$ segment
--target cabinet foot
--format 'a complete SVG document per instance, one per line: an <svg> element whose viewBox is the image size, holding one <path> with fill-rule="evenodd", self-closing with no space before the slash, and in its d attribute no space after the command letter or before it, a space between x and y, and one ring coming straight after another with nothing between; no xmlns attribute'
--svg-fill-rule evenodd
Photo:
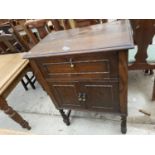
<svg viewBox="0 0 155 155"><path fill-rule="evenodd" d="M147 69L149 70L145 70L144 74L145 72L145 75L153 75L154 73L152 69Z"/></svg>
<svg viewBox="0 0 155 155"><path fill-rule="evenodd" d="M60 113L63 118L63 122L68 126L70 125L70 120L69 119L71 112L71 111L70 109L66 115L65 112L63 110L59 110Z"/></svg>
<svg viewBox="0 0 155 155"><path fill-rule="evenodd" d="M126 120L126 116L122 116L121 119L121 130L122 134L126 134L127 130Z"/></svg>

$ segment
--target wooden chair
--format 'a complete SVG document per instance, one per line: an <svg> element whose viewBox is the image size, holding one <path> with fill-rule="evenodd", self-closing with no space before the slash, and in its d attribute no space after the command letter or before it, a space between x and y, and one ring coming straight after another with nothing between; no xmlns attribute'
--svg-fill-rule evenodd
<svg viewBox="0 0 155 155"><path fill-rule="evenodd" d="M8 19L0 19L0 25L1 25L8 22Z"/></svg>
<svg viewBox="0 0 155 155"><path fill-rule="evenodd" d="M53 30L56 31L67 29L68 29L67 25L68 27L67 22L67 20L55 19L51 19L52 24L53 26ZM65 26L66 26L66 27L65 28Z"/></svg>
<svg viewBox="0 0 155 155"><path fill-rule="evenodd" d="M57 31L61 30L68 29L69 25L67 25L67 21L66 20L50 19L39 19L35 20L30 20L26 21L25 25L24 23L24 28L28 35L34 47L34 45L35 45L48 34L53 31Z"/></svg>
<svg viewBox="0 0 155 155"><path fill-rule="evenodd" d="M107 22L107 19L100 19L102 20L96 19L74 19L75 27L83 27L93 25Z"/></svg>
<svg viewBox="0 0 155 155"><path fill-rule="evenodd" d="M63 19L62 22L63 22L64 30L72 29L71 28L70 20L68 19Z"/></svg>
<svg viewBox="0 0 155 155"><path fill-rule="evenodd" d="M20 25L24 25L24 24L26 21L26 19L11 19L11 21L12 21L14 26Z"/></svg>
<svg viewBox="0 0 155 155"><path fill-rule="evenodd" d="M6 20L8 21L0 25L0 30L6 34L14 34L17 38L24 48L24 51L29 51L30 49L30 47L29 47L27 42L24 40L26 35L26 31L25 33L22 31L24 31L24 27L21 23L22 21L22 23L26 20L18 20L13 19L9 20ZM22 34L24 33L25 34L24 37L22 37L24 36L19 34L21 33L19 32L22 32Z"/></svg>
<svg viewBox="0 0 155 155"><path fill-rule="evenodd" d="M0 54L5 54L18 53L25 52L26 50L22 45L18 39L14 34L1 34L0 37ZM27 74L25 74L25 78L21 79L22 84L26 91L27 89L28 91L28 87L27 87L30 83L30 85L34 90L35 88L35 84L34 86L36 79L34 76L35 75L30 76Z"/></svg>
<svg viewBox="0 0 155 155"><path fill-rule="evenodd" d="M39 20L29 20L24 24L25 30L27 33L34 47L34 45L35 45L49 33L51 32L51 30L48 25L47 22L49 21L45 19L41 19Z"/></svg>
<svg viewBox="0 0 155 155"><path fill-rule="evenodd" d="M27 52L28 51L33 47L33 45L30 40L25 29L24 25L26 21L27 20L21 22L14 20L10 19L12 20L9 20L10 26L11 26L10 31L11 33L15 34L15 35L22 44Z"/></svg>
<svg viewBox="0 0 155 155"><path fill-rule="evenodd" d="M9 20L0 20L0 30L1 32L10 33L9 31L10 27Z"/></svg>
<svg viewBox="0 0 155 155"><path fill-rule="evenodd" d="M28 60L24 59L22 59L22 57L21 53L13 53L15 54L0 55L0 110L3 110L6 114L10 116L10 118L17 122L19 124L24 128L31 129L28 122L23 119L18 113L9 106L6 100L7 97L13 89L23 77L29 70L30 69L29 62ZM7 36L8 38L10 37L8 36Z"/></svg>
<svg viewBox="0 0 155 155"><path fill-rule="evenodd" d="M155 33L155 20L147 19L132 19L134 20L130 20L132 26L133 32L133 36L135 44L135 49L129 50L129 70L145 70L150 71L150 75L152 73L152 69L155 69L155 45L152 44L153 37ZM154 91L152 96L152 100L155 100L155 85L154 87Z"/></svg>

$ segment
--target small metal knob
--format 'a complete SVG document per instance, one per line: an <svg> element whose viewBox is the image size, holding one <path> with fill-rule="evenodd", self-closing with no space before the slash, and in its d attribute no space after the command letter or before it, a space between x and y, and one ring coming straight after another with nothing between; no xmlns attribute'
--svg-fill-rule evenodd
<svg viewBox="0 0 155 155"><path fill-rule="evenodd" d="M85 102L86 100L86 93L83 93L82 96L82 101Z"/></svg>
<svg viewBox="0 0 155 155"><path fill-rule="evenodd" d="M72 58L70 58L70 67L73 68L74 68L75 65L73 63Z"/></svg>
<svg viewBox="0 0 155 155"><path fill-rule="evenodd" d="M74 68L74 64L69 65L72 67L70 68Z"/></svg>
<svg viewBox="0 0 155 155"><path fill-rule="evenodd" d="M84 98L81 100L84 102L87 100Z"/></svg>
<svg viewBox="0 0 155 155"><path fill-rule="evenodd" d="M79 93L78 96L78 101L82 101L82 93Z"/></svg>

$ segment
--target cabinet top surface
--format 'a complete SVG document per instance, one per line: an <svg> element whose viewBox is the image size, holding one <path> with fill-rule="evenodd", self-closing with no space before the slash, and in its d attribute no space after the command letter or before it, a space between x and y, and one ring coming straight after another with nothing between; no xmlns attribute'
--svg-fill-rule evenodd
<svg viewBox="0 0 155 155"><path fill-rule="evenodd" d="M121 20L117 21L103 24L99 24L82 28L76 28L68 30L59 31L50 33L35 46L27 53L24 56L24 58L47 57L45 56L66 55L71 54L86 53L102 51L107 51L125 49L133 48L133 42L131 30L131 27L128 20Z"/></svg>

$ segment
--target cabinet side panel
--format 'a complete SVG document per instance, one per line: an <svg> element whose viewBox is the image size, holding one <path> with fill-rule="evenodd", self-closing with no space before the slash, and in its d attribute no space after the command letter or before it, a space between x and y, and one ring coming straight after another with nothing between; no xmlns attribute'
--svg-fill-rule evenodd
<svg viewBox="0 0 155 155"><path fill-rule="evenodd" d="M38 81L41 85L42 87L47 93L51 98L54 103L56 107L57 108L58 108L58 104L57 104L56 100L53 95L50 88L49 87L45 79L44 78L42 73L40 69L35 61L36 60L31 59L30 62L30 64L36 77Z"/></svg>

